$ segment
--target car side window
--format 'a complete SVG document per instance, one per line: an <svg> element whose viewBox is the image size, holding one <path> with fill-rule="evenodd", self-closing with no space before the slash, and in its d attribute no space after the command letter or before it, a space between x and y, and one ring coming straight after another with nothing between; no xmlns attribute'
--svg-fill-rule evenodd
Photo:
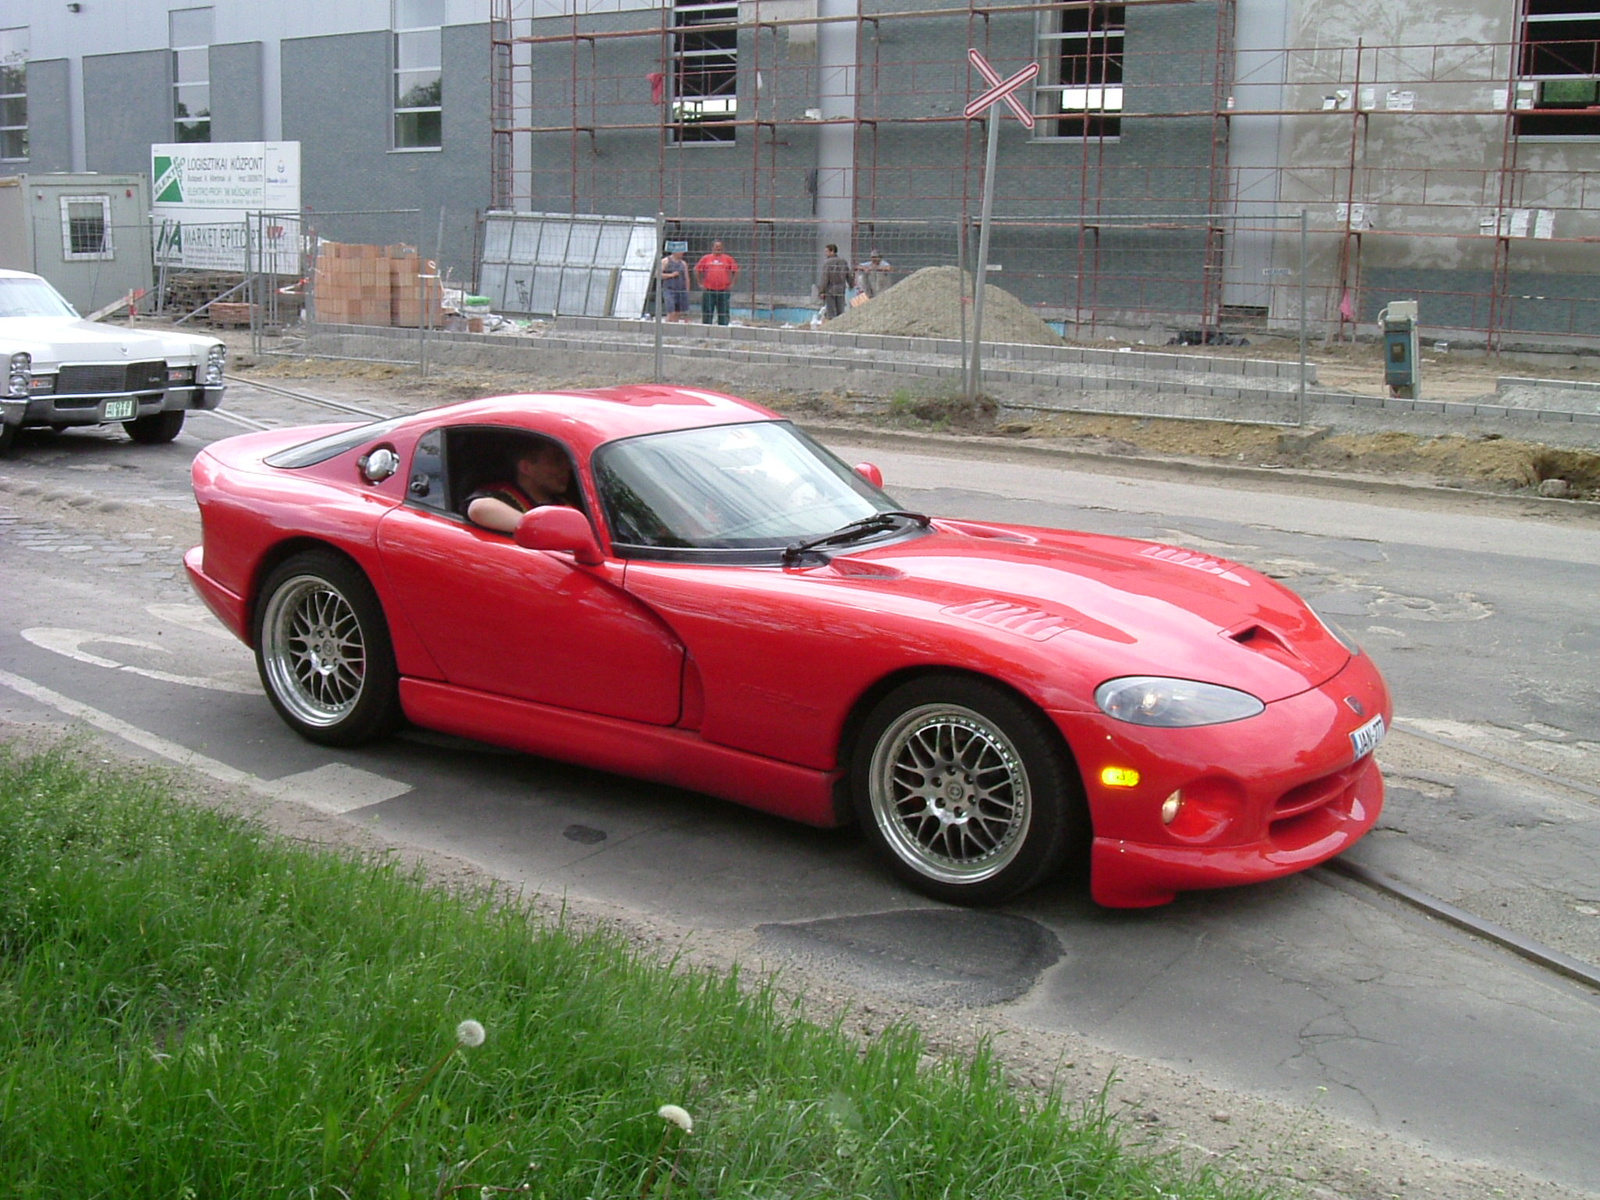
<svg viewBox="0 0 1600 1200"><path fill-rule="evenodd" d="M448 466L448 510L465 517L471 499L484 489L509 484L520 484L520 490L536 503L559 503L587 511L572 454L558 439L521 429L492 426L456 426L446 431L444 456ZM518 463L529 456L540 457L551 450L567 467L563 478L521 480ZM550 494L542 494L537 486L540 481L550 486Z"/></svg>
<svg viewBox="0 0 1600 1200"><path fill-rule="evenodd" d="M410 501L428 508L443 511L450 510L444 434L442 430L432 430L417 441L407 486L407 496Z"/></svg>

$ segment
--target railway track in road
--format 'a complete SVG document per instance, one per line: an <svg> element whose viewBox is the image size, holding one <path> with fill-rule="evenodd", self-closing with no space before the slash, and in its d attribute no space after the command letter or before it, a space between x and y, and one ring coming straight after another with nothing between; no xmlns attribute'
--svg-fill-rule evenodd
<svg viewBox="0 0 1600 1200"><path fill-rule="evenodd" d="M1317 869L1317 874L1342 880L1501 948L1528 962L1600 993L1600 969L1535 941L1430 894L1404 880L1337 858ZM1468 759L1516 772L1541 782L1600 799L1599 787L1440 738L1398 721L1396 731L1434 743ZM398 414L231 374L229 382L326 411L379 421ZM226 409L217 409L212 415L252 430L277 427Z"/></svg>
<svg viewBox="0 0 1600 1200"><path fill-rule="evenodd" d="M230 374L228 378L230 385L241 385L259 392L286 398L318 408L372 420L382 420L397 414L288 388L237 375ZM260 430L278 427L254 419L225 407L211 411L211 415L247 429Z"/></svg>

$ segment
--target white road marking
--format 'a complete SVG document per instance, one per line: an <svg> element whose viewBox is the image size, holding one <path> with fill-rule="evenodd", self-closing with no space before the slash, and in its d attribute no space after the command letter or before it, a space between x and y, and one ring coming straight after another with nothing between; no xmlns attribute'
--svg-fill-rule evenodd
<svg viewBox="0 0 1600 1200"><path fill-rule="evenodd" d="M93 643L128 646L170 655L164 647L136 638L67 628L49 627L32 627L21 631L21 636L30 643L85 664L128 672L158 681L245 695L259 694L259 687L208 677L183 675L119 662L81 649L84 643Z"/></svg>
<svg viewBox="0 0 1600 1200"><path fill-rule="evenodd" d="M0 669L0 684L29 698L122 739L149 752L231 786L241 786L275 799L286 799L329 813L340 814L402 795L412 790L411 785L340 763L330 763L316 769L268 781L191 750L25 678Z"/></svg>
<svg viewBox="0 0 1600 1200"><path fill-rule="evenodd" d="M311 770L283 777L267 785L276 795L302 803L325 812L339 814L395 798L412 790L411 785L338 762L332 762Z"/></svg>
<svg viewBox="0 0 1600 1200"><path fill-rule="evenodd" d="M158 603L147 605L145 610L159 620L212 636L235 644L238 639L202 604L190 604Z"/></svg>

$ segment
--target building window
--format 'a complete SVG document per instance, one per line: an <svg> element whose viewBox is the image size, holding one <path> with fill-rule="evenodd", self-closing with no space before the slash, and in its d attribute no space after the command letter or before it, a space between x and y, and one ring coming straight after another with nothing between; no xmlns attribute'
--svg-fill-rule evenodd
<svg viewBox="0 0 1600 1200"><path fill-rule="evenodd" d="M0 29L0 160L26 160L28 156L28 134L26 80L26 66L29 50L28 28Z"/></svg>
<svg viewBox="0 0 1600 1200"><path fill-rule="evenodd" d="M392 19L394 34L394 74L393 95L394 117L393 144L396 149L434 149L442 147L442 27L444 19L444 0L393 0Z"/></svg>
<svg viewBox="0 0 1600 1200"><path fill-rule="evenodd" d="M110 198L105 195L60 196L60 203L63 255L66 260L108 260L114 258L110 219Z"/></svg>
<svg viewBox="0 0 1600 1200"><path fill-rule="evenodd" d="M211 141L209 90L209 55L214 31L213 8L205 7L169 11L169 41L172 59L174 138L178 142L207 142Z"/></svg>
<svg viewBox="0 0 1600 1200"><path fill-rule="evenodd" d="M1035 87L1035 115L1040 118L1036 136L1075 139L1117 137L1120 132L1120 115L1123 109L1124 6L1094 4L1087 7L1049 10L1040 13L1039 50L1040 71Z"/></svg>
<svg viewBox="0 0 1600 1200"><path fill-rule="evenodd" d="M1600 0L1526 0L1520 68L1514 103L1517 131L1519 135L1592 137L1600 134Z"/></svg>
<svg viewBox="0 0 1600 1200"><path fill-rule="evenodd" d="M674 0L673 87L670 118L673 141L679 144L735 142L737 110L737 26L739 7L737 0Z"/></svg>

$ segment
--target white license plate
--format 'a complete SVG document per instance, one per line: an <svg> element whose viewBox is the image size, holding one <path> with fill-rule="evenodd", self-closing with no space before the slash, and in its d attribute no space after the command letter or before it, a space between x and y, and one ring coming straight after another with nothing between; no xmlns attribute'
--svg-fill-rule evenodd
<svg viewBox="0 0 1600 1200"><path fill-rule="evenodd" d="M107 421L116 421L129 420L135 417L137 412L137 401L130 398L126 399L110 400L105 403L105 408L103 419Z"/></svg>
<svg viewBox="0 0 1600 1200"><path fill-rule="evenodd" d="M1380 714L1350 734L1355 760L1360 759L1374 750L1385 736L1386 730L1383 718Z"/></svg>

